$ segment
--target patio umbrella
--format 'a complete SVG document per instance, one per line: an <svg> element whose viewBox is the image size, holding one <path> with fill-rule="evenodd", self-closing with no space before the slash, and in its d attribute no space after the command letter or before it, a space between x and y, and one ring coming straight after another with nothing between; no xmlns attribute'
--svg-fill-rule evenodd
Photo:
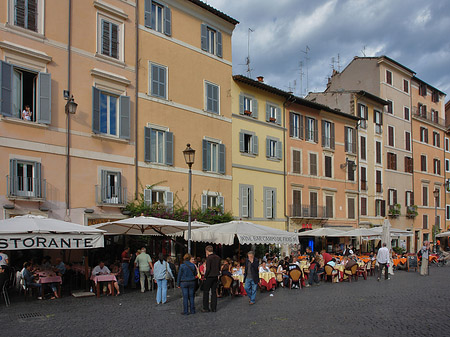
<svg viewBox="0 0 450 337"><path fill-rule="evenodd" d="M406 236L410 237L413 236L413 233L414 232L401 229L391 227L390 229L390 233L391 237L400 236ZM379 227L375 227L371 229L374 233L377 233L374 235L382 235L383 231L383 226Z"/></svg>
<svg viewBox="0 0 450 337"><path fill-rule="evenodd" d="M211 225L207 227L192 230L191 237L192 241L196 241L205 242L228 245L233 245L235 236L237 236L240 244L298 244L298 234L252 223L243 221L232 221L226 223ZM187 233L185 233L185 239L187 239Z"/></svg>
<svg viewBox="0 0 450 337"><path fill-rule="evenodd" d="M443 232L436 235L436 237L445 237L450 236L450 231L445 231L447 232Z"/></svg>
<svg viewBox="0 0 450 337"><path fill-rule="evenodd" d="M104 247L104 242L103 237L104 231L90 227L55 219L34 215L24 215L4 220L0 220L0 249L9 250L36 249L87 249Z"/></svg>
<svg viewBox="0 0 450 337"><path fill-rule="evenodd" d="M336 235L331 235L331 237L364 237L373 235L377 235L371 230L373 229L361 228L357 228L349 231L342 231L342 233L334 234Z"/></svg>
<svg viewBox="0 0 450 337"><path fill-rule="evenodd" d="M337 237L346 236L343 234L347 233L344 231L327 227L323 227L325 228L320 228L306 231L298 233L298 236L307 236L322 237L324 236Z"/></svg>

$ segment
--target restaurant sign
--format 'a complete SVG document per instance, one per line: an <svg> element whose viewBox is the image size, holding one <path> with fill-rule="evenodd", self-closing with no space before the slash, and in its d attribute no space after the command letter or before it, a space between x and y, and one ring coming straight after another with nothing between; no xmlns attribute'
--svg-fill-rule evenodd
<svg viewBox="0 0 450 337"><path fill-rule="evenodd" d="M104 239L102 234L89 235L75 234L15 234L11 235L0 235L0 250L11 250L34 249L85 249L100 248L104 247Z"/></svg>
<svg viewBox="0 0 450 337"><path fill-rule="evenodd" d="M240 244L297 244L299 243L297 235L293 234L294 235L238 235L238 237Z"/></svg>

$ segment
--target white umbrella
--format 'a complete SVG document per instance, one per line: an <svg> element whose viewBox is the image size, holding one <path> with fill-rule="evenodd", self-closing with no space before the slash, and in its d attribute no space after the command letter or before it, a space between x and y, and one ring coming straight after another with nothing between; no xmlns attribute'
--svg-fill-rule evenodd
<svg viewBox="0 0 450 337"><path fill-rule="evenodd" d="M129 218L117 221L105 223L93 226L94 227L100 229L105 230L107 235L170 235L182 231L187 230L188 226L187 222L173 220L153 217L140 216L138 217ZM208 227L209 225L197 222L192 222L192 228Z"/></svg>
<svg viewBox="0 0 450 337"><path fill-rule="evenodd" d="M345 236L344 234L347 232L340 230L328 227L322 227L324 228L320 228L306 231L298 233L298 236L305 236L324 237L322 236L338 237Z"/></svg>
<svg viewBox="0 0 450 337"><path fill-rule="evenodd" d="M0 249L10 250L29 249L84 249L104 247L103 235L104 231L90 227L60 220L33 215L24 215L4 220L0 220Z"/></svg>
<svg viewBox="0 0 450 337"><path fill-rule="evenodd" d="M298 234L252 223L243 221L232 221L225 223L213 225L203 228L192 230L191 235L192 241L196 241L214 243L218 244L233 245L235 236L237 236L240 244L298 244ZM185 233L185 239L187 239L187 233Z"/></svg>
<svg viewBox="0 0 450 337"><path fill-rule="evenodd" d="M335 235L331 235L331 237L365 237L367 236L376 235L371 229L363 228L358 228L348 231L344 231L341 233Z"/></svg>
<svg viewBox="0 0 450 337"><path fill-rule="evenodd" d="M450 236L450 231L445 231L447 232L443 232L436 235L436 237L445 237Z"/></svg>
<svg viewBox="0 0 450 337"><path fill-rule="evenodd" d="M414 232L401 229L391 227L390 229L390 233L391 237L403 236L407 236L409 237L413 236L413 233ZM374 235L381 235L383 232L383 226L379 227L377 227L370 229L373 230L376 234Z"/></svg>

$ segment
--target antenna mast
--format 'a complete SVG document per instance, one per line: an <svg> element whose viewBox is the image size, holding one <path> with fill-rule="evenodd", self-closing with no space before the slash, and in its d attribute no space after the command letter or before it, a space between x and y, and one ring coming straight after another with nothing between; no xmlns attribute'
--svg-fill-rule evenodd
<svg viewBox="0 0 450 337"><path fill-rule="evenodd" d="M310 50L309 46L307 44L305 51L303 51L301 52L305 54L306 76L306 93L310 92L309 91L309 75L308 62L310 58L309 59L308 54Z"/></svg>
<svg viewBox="0 0 450 337"><path fill-rule="evenodd" d="M247 76L251 78L251 72L252 68L251 70L250 65L250 33L255 31L250 28L248 28L248 54L246 59L247 71Z"/></svg>

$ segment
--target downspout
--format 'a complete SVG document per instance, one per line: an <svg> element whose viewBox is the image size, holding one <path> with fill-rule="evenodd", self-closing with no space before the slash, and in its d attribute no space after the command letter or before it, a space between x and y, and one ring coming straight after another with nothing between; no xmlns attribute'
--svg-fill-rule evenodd
<svg viewBox="0 0 450 337"><path fill-rule="evenodd" d="M67 123L66 160L66 213L65 220L70 222L70 160L70 113L66 113ZM68 63L67 70L67 89L69 93L69 98L71 94L71 36L72 31L71 27L72 21L72 0L69 0L68 5L69 5L68 18L68 50L67 65Z"/></svg>
<svg viewBox="0 0 450 337"><path fill-rule="evenodd" d="M411 149L411 156L413 159L412 186L412 194L414 201L413 205L414 204L416 204L415 185L414 160L415 162L414 153L414 145L413 122L412 99L412 93L410 93L410 107L409 105L410 111L410 131L411 137L410 135ZM418 247L416 247L417 243L415 232L416 232L415 224L417 216L412 220L412 227L413 237L412 241L410 238L410 252L414 252L417 251ZM420 235L418 239L420 240ZM418 207L417 210L419 210ZM444 146L445 148L445 143ZM444 163L445 165L445 160ZM406 204L406 199L405 202Z"/></svg>
<svg viewBox="0 0 450 337"><path fill-rule="evenodd" d="M139 179L138 178L138 143L139 145L138 138L138 94L139 86L138 88L139 80L139 1L140 0L136 1L135 14L136 30L135 59L135 199L138 199L139 194L138 183Z"/></svg>
<svg viewBox="0 0 450 337"><path fill-rule="evenodd" d="M286 164L287 160L286 151L287 147L286 138L286 108L288 101L294 97L290 94L285 100L283 103L283 141L284 144L283 149L284 153L283 154L284 161L283 162L283 174L284 182L283 186L284 208L284 216L287 222L286 223L286 229L288 232L290 228L289 223L290 222L289 217L287 213L287 171Z"/></svg>

